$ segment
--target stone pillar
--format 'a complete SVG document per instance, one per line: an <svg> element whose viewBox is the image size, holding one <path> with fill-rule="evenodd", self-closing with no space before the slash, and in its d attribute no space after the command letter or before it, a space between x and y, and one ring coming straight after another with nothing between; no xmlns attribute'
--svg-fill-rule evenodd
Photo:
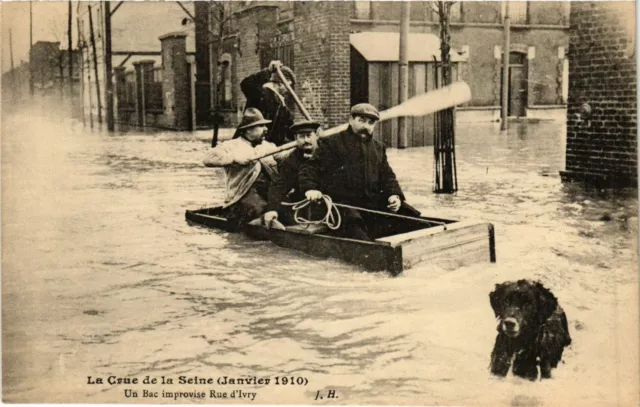
<svg viewBox="0 0 640 407"><path fill-rule="evenodd" d="M197 71L197 64L195 58L192 56L188 56L187 59L188 68L189 84L189 124L188 129L192 131L196 130L197 126L196 105L196 93Z"/></svg>
<svg viewBox="0 0 640 407"><path fill-rule="evenodd" d="M145 96L148 85L153 79L153 68L155 61L151 60L142 60L133 63L135 71L136 95L135 105L136 107L136 124L140 126L146 126L146 103Z"/></svg>
<svg viewBox="0 0 640 407"><path fill-rule="evenodd" d="M165 122L168 127L178 130L188 130L190 119L189 114L191 101L189 96L190 92L189 71L187 62L186 45L186 40L187 34L180 32L166 34L160 37L162 53L163 67L163 81L162 85Z"/></svg>

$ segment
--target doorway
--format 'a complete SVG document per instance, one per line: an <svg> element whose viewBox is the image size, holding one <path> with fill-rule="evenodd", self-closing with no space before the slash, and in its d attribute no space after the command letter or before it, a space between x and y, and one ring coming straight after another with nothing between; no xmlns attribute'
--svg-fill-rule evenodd
<svg viewBox="0 0 640 407"><path fill-rule="evenodd" d="M524 117L526 114L527 98L527 61L525 53L517 52L512 52L509 54L508 101L507 115L511 117ZM501 105L502 103L502 91L501 93ZM502 72L501 75L501 85L502 83Z"/></svg>

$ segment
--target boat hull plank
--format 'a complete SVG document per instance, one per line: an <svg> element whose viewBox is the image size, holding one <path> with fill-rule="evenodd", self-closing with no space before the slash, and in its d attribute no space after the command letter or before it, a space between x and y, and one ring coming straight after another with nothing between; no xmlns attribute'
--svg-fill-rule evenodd
<svg viewBox="0 0 640 407"><path fill-rule="evenodd" d="M462 222L448 225L446 230L439 229L436 233L426 233L421 237L414 237L397 245L402 251L403 269L411 268L419 263L426 263L449 269L477 263L490 262L495 258L495 254L492 255L490 240L493 229L490 224L481 222Z"/></svg>
<svg viewBox="0 0 640 407"><path fill-rule="evenodd" d="M194 211L186 211L186 218L191 222L211 228L232 232L244 232L252 238L271 240L274 244L306 253L320 258L335 258L360 266L369 271L378 271L385 270L395 275L420 263L448 268L480 262L495 262L495 240L493 227L490 223L469 221L461 222L437 218L425 217L417 218L415 222L403 218L393 225L390 231L391 235L379 238L372 242L332 236L328 228L314 225L307 228L298 225L286 227L286 230L268 229L258 224L250 224L238 227L224 217L224 212L219 208L208 208ZM389 223L389 218L380 220Z"/></svg>

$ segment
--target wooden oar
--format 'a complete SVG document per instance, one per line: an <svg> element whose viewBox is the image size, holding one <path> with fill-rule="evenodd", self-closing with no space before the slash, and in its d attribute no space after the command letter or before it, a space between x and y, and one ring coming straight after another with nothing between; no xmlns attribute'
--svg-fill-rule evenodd
<svg viewBox="0 0 640 407"><path fill-rule="evenodd" d="M292 95L296 103L307 120L312 121L312 119L309 113L304 106L301 101L296 94L289 84L282 72L280 67L276 66L276 71L281 81L290 94Z"/></svg>
<svg viewBox="0 0 640 407"><path fill-rule="evenodd" d="M471 99L471 92L469 86L464 82L460 81L446 87L414 97L396 106L386 110L380 113L380 121L385 121L399 117L414 116L422 116L453 107L457 105L465 103ZM287 150L291 149L296 147L297 143L294 141L289 143L285 144L270 152L254 158L255 160ZM349 124L345 124L328 129L320 132L318 137L325 137L339 133L347 129Z"/></svg>

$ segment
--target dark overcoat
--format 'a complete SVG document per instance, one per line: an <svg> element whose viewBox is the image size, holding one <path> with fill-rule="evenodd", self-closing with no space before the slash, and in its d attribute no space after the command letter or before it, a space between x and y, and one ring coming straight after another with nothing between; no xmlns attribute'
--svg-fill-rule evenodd
<svg viewBox="0 0 640 407"><path fill-rule="evenodd" d="M292 202L296 202L304 199L304 191L301 191L299 186L298 177L301 165L305 160L300 150L296 149L287 156L278 162L278 174L269 186L268 201L268 210L279 211L281 202L285 201Z"/></svg>
<svg viewBox="0 0 640 407"><path fill-rule="evenodd" d="M318 140L318 147L312 158L304 162L301 166L299 176L299 184L303 193L309 190L318 190L328 195L336 202L371 208L386 208L388 198L393 195L397 195L404 201L404 195L393 171L388 162L384 145L371 138L364 140L349 128L341 133Z"/></svg>
<svg viewBox="0 0 640 407"><path fill-rule="evenodd" d="M241 89L247 100L245 108L253 107L258 109L263 115L265 119L273 121L267 125L268 131L264 139L279 146L293 139L289 129L292 124L294 119L293 114L287 105L283 97L276 92L273 88L267 85L271 76L269 69L265 69L243 79L240 84Z"/></svg>

